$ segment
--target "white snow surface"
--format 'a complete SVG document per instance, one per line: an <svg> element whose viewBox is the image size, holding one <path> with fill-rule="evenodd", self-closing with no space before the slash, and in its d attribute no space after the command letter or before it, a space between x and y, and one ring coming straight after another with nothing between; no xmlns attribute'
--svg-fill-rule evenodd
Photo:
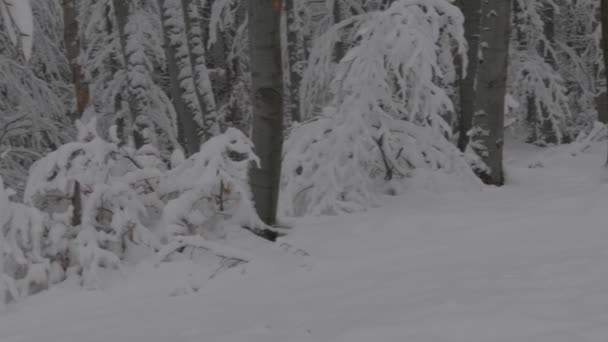
<svg viewBox="0 0 608 342"><path fill-rule="evenodd" d="M305 218L296 221L287 238L276 244L246 238L235 239L237 247L251 254L253 261L212 276L215 266L208 258L203 262L179 261L158 264L144 263L108 280L100 291L87 291L69 283L29 298L0 313L0 342L185 342L196 341L221 342L489 342L604 342L608 340L608 225L606 220L608 192L603 166L606 151L603 143L580 155L571 156L566 146L542 151L529 147L513 146L507 155L508 186L477 191L440 193L411 189L401 197L386 198L382 207L359 213L335 217Z"/></svg>

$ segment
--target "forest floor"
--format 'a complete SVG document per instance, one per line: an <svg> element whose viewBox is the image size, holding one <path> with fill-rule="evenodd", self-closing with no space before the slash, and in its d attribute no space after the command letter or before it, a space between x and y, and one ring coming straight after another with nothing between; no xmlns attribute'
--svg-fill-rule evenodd
<svg viewBox="0 0 608 342"><path fill-rule="evenodd" d="M412 190L401 197L387 198L383 206L364 213L298 220L287 240L274 245L249 246L254 261L210 277L211 265L187 261L160 264L145 263L103 285L104 290L88 291L67 284L26 299L0 315L0 342L372 342L513 342L604 342L608 340L608 189L603 168L606 151L603 143L578 156L569 156L566 147L541 150L522 145L511 146L506 157L508 186L467 192L435 192Z"/></svg>

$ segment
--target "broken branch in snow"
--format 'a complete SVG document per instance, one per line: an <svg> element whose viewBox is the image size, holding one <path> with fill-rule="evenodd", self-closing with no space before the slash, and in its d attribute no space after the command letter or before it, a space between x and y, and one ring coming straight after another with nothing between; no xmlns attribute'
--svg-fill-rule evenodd
<svg viewBox="0 0 608 342"><path fill-rule="evenodd" d="M191 247L208 251L217 256L224 259L237 261L241 263L245 263L250 261L253 257L246 253L236 249L211 241L205 239L199 236L179 236L174 238L165 246L161 248L157 255L159 263L165 262L170 255L185 247Z"/></svg>

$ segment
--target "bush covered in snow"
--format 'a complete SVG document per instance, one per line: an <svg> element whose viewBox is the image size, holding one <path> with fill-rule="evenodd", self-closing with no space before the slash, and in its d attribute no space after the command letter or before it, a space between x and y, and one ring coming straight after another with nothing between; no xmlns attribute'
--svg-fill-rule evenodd
<svg viewBox="0 0 608 342"><path fill-rule="evenodd" d="M16 299L47 286L50 280L52 267L51 260L48 256L44 240L45 229L41 213L34 208L13 202L8 198L14 193L9 189L5 189L0 177L0 305L11 299Z"/></svg>
<svg viewBox="0 0 608 342"><path fill-rule="evenodd" d="M304 77L303 92L303 103L315 104L305 108L325 107L321 114L306 113L305 117L317 117L293 129L286 143L283 170L283 189L281 203L283 212L288 215L337 213L360 210L374 204L379 188L386 188L386 183L408 177L411 171L416 169L439 170L477 181L463 155L445 138L451 134L450 126L444 117L452 114L453 108L451 100L440 84L452 82L455 72L453 60L456 54L462 55L465 49L462 24L465 19L457 8L445 0L420 1L400 0L393 3L388 9L354 16L336 25L320 37L311 55L310 65ZM345 28L354 33L352 41L357 42L337 66L333 66L333 53L336 42ZM331 97L326 103L321 103L317 91L329 88Z"/></svg>
<svg viewBox="0 0 608 342"><path fill-rule="evenodd" d="M230 129L204 144L200 152L185 160L176 152L170 169L151 145L145 145L136 151L115 142L104 141L96 132L96 121L86 124L78 123L78 140L64 145L35 163L31 169L25 192L24 204L10 202L10 190L0 189L0 303L43 289L70 276L77 277L86 287L96 287L102 270L118 268L124 263L132 263L158 252L165 246L162 253L166 254L188 245L213 251L222 249L220 244L210 242L222 238L222 229L226 224L243 226L251 230L263 226L254 209L248 183L248 168L258 161L249 138L236 129Z"/></svg>

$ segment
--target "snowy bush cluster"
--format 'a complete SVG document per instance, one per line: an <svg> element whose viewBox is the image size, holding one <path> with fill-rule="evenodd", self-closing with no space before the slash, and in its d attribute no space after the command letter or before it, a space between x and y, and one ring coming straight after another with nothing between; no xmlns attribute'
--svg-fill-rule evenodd
<svg viewBox="0 0 608 342"><path fill-rule="evenodd" d="M458 8L442 0L435 1L396 1L386 10L354 16L329 30L319 38L312 58L317 60L304 78L304 103L317 103L317 107L325 107L320 114L306 113L305 117L315 117L309 121L293 128L285 147L283 186L281 205L287 215L300 215L304 213L325 214L357 211L374 204L381 189L389 182L409 177L416 170L438 170L465 178L474 183L476 178L461 152L448 140L453 131L446 118L454 113L452 101L440 84L453 82L455 73L453 59L466 51L463 27L464 18ZM355 44L336 65L332 65L334 47L344 34L350 34ZM331 95L326 103L319 103L319 89L329 89Z"/></svg>
<svg viewBox="0 0 608 342"><path fill-rule="evenodd" d="M229 129L223 134L213 138L203 145L200 152L186 159L175 151L169 167L160 159L158 150L148 144L137 150L119 145L117 141L105 141L96 133L96 121L86 124L78 123L78 140L64 145L35 163L31 169L25 192L24 204L11 202L11 189L0 188L0 302L18 298L41 289L72 276L78 277L85 286L96 286L101 270L121 267L122 263L136 261L143 257L160 251L163 246L172 245L174 250L190 244L200 246L221 237L223 227L229 224L257 227L262 226L254 210L248 183L248 168L258 161L248 138L237 129ZM206 247L213 250L213 244Z"/></svg>

